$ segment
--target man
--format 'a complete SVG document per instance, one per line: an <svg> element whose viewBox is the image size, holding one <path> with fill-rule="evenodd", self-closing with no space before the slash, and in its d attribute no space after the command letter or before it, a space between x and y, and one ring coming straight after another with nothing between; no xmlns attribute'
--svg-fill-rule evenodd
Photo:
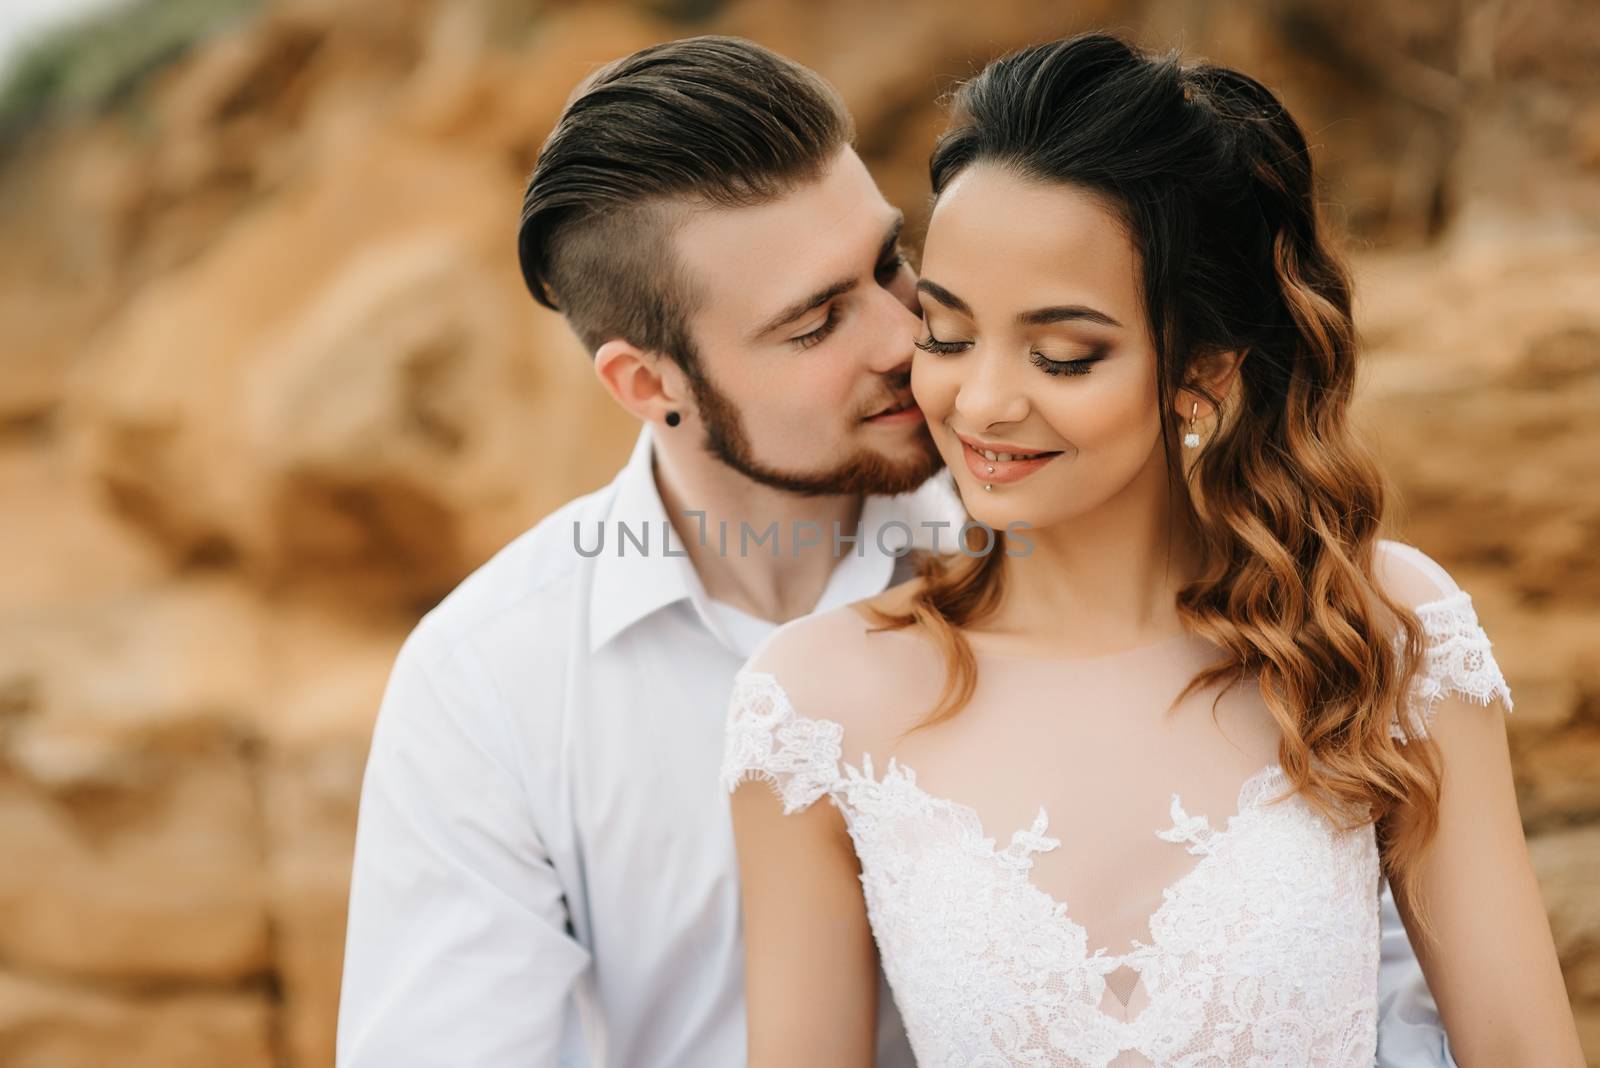
<svg viewBox="0 0 1600 1068"><path fill-rule="evenodd" d="M567 505L501 550L420 622L399 653L380 711L362 794L337 1049L342 1068L414 1066L731 1066L745 1064L744 978L736 865L726 799L718 783L724 717L734 671L778 623L867 597L906 577L908 543L949 551L964 515L908 390L912 347L919 325L913 275L899 251L899 220L852 149L853 125L835 92L812 72L747 41L707 36L655 46L606 66L579 88L546 144L527 188L518 245L524 276L536 299L562 311L590 350L599 383L644 425L630 461L609 486ZM914 1064L886 985L880 983L879 1066Z"/></svg>

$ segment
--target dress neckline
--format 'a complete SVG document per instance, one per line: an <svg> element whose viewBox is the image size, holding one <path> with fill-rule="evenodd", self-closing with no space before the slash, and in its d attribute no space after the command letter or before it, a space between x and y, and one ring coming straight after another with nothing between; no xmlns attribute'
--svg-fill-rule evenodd
<svg viewBox="0 0 1600 1068"><path fill-rule="evenodd" d="M981 661L988 660L1019 664L1089 666L1136 656L1140 654L1179 648L1197 640L1197 636L1190 632L1185 632L1141 644L1090 656L1052 656L980 649L976 645L972 646L975 657Z"/></svg>
<svg viewBox="0 0 1600 1068"><path fill-rule="evenodd" d="M1088 656L1048 656L979 648L968 635L968 644L977 660L1019 665L1092 666L1159 651L1173 651L1188 646L1216 653L1216 647L1193 632L1186 630L1177 634L1121 649ZM852 613L858 621L868 628L867 636L888 634L929 645L926 635L908 628L897 630L873 630L875 623L867 618L851 604L843 608Z"/></svg>

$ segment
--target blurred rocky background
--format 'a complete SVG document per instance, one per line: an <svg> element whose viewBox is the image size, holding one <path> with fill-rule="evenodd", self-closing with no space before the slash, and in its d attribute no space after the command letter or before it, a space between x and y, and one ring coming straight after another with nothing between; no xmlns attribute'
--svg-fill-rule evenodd
<svg viewBox="0 0 1600 1068"><path fill-rule="evenodd" d="M0 103L0 1064L14 1068L294 1068L331 1064L351 838L368 735L392 657L411 623L470 569L562 501L602 485L626 457L636 427L607 402L565 326L524 293L512 251L522 183L570 88L598 62L665 38L706 31L749 35L812 65L839 86L859 120L861 152L917 228L926 213L926 154L942 122L937 95L999 51L1069 31L1102 26L1246 68L1283 92L1317 146L1328 216L1356 262L1368 361L1360 412L1394 471L1401 497L1394 532L1437 556L1473 594L1517 697L1510 723L1523 813L1586 1048L1600 1065L1600 37L1600 6L1586 0L1446 0L1398 5L1369 0L1087 0L1074 4L921 0L917 4L679 0L626 4L480 0L156 0L116 9L41 42L17 59Z"/></svg>

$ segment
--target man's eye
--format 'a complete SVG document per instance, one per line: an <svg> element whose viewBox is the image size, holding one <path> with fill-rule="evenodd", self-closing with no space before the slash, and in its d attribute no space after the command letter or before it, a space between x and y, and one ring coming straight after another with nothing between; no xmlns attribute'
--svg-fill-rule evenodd
<svg viewBox="0 0 1600 1068"><path fill-rule="evenodd" d="M893 257L879 265L876 272L876 277L880 280L886 281L891 279L896 275L908 264L903 252L897 251Z"/></svg>
<svg viewBox="0 0 1600 1068"><path fill-rule="evenodd" d="M817 328L809 332L790 339L792 343L803 349L809 348L826 339L838 325L839 317L837 305L830 305L826 318Z"/></svg>

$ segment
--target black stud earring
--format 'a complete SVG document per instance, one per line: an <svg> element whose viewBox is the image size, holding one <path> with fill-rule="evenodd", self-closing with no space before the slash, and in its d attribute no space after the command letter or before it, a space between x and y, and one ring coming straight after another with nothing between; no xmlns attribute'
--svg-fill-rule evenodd
<svg viewBox="0 0 1600 1068"><path fill-rule="evenodd" d="M669 411L664 418L669 427L675 427L680 424L681 417L677 411Z"/></svg>

